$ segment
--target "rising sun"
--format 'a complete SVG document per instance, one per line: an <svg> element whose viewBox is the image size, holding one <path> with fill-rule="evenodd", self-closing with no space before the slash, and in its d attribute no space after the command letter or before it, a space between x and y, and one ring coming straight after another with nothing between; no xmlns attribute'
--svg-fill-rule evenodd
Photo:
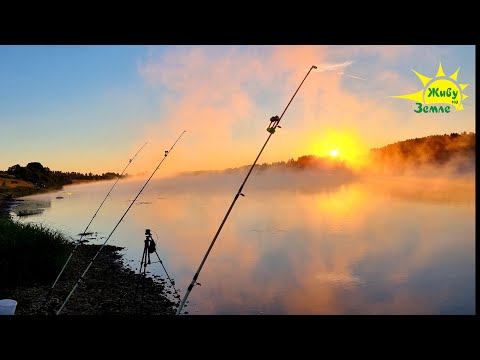
<svg viewBox="0 0 480 360"><path fill-rule="evenodd" d="M337 150L331 150L329 154L331 155L329 156L335 157L339 155L339 151Z"/></svg>

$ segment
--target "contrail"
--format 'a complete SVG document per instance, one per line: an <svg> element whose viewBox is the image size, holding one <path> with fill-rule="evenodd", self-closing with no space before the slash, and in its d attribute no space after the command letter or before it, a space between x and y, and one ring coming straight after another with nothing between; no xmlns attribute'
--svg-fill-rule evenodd
<svg viewBox="0 0 480 360"><path fill-rule="evenodd" d="M353 78L366 81L367 79L352 75L346 74L342 72L340 72L337 74L348 76L352 78Z"/></svg>
<svg viewBox="0 0 480 360"><path fill-rule="evenodd" d="M367 79L363 78L360 77L347 74L343 74L352 78L353 78L366 81L366 80Z"/></svg>

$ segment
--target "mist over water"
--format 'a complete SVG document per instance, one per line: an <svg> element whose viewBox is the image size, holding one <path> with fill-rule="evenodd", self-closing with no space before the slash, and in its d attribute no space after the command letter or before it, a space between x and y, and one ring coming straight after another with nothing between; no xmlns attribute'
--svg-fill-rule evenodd
<svg viewBox="0 0 480 360"><path fill-rule="evenodd" d="M439 171L399 176L350 171L346 169L260 170L255 168L223 229L198 279L201 286L194 286L185 310L192 314L475 314L475 180L473 172L445 175ZM151 229L162 261L183 296L209 245L248 170L209 173L152 179L111 238L109 244L125 247L124 254L133 269L138 268L142 254L145 228ZM68 186L59 192L32 196L24 198L49 204L41 214L16 218L20 221L40 222L65 232L74 239L83 231L113 183L100 182ZM119 182L88 230L97 233L90 243L103 243L145 182L142 178ZM146 267L152 274L166 276L157 262Z"/></svg>

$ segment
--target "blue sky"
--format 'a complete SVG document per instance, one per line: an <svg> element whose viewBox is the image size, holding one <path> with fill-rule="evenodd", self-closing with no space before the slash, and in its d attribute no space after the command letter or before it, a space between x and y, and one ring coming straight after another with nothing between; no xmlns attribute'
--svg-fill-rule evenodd
<svg viewBox="0 0 480 360"><path fill-rule="evenodd" d="M128 160L145 141L149 141L149 147L133 171L150 172L161 159L158 154L172 144L181 131L188 130L185 140L178 145L178 156L166 172L223 168L251 163L267 133L265 129L271 115L280 114L309 67L313 63L333 70L311 74L285 115L285 124L263 161L278 161L314 152L321 156L327 146L336 146L335 141L349 141L360 149L379 146L412 137L457 131L475 131L475 46L357 46L40 46L0 46L0 169L6 170L11 165L38 161L54 170L92 172L120 171ZM450 75L460 66L459 82L471 84L464 91L471 97L465 101L465 110L446 115L413 113L414 102L389 97L421 90L421 83L410 68L433 78L441 60L445 74Z"/></svg>

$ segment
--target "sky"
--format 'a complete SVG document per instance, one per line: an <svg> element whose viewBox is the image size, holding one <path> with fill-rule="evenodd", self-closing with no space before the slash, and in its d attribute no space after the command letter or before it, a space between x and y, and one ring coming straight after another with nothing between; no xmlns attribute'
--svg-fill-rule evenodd
<svg viewBox="0 0 480 360"><path fill-rule="evenodd" d="M308 76L281 120L281 129L276 130L258 163L286 160L304 155L326 156L335 149L339 157L353 164L371 148L417 137L456 132L475 132L475 45L336 45L172 46L121 46L103 45L81 46L22 46L0 45L0 171L18 163L24 167L30 162L39 162L53 170L101 173L112 171L120 173L143 144L148 143L128 169L128 173L150 175L182 132L186 131L165 161L157 177L168 176L185 171L216 170L252 164L269 134L266 130L272 116L280 115L312 65L318 66ZM391 97L418 92L425 87L412 70L431 78L436 76L440 62L446 77L460 68L456 82L469 85L462 92L469 97L462 101L465 109L448 113L416 113L415 101Z"/></svg>

